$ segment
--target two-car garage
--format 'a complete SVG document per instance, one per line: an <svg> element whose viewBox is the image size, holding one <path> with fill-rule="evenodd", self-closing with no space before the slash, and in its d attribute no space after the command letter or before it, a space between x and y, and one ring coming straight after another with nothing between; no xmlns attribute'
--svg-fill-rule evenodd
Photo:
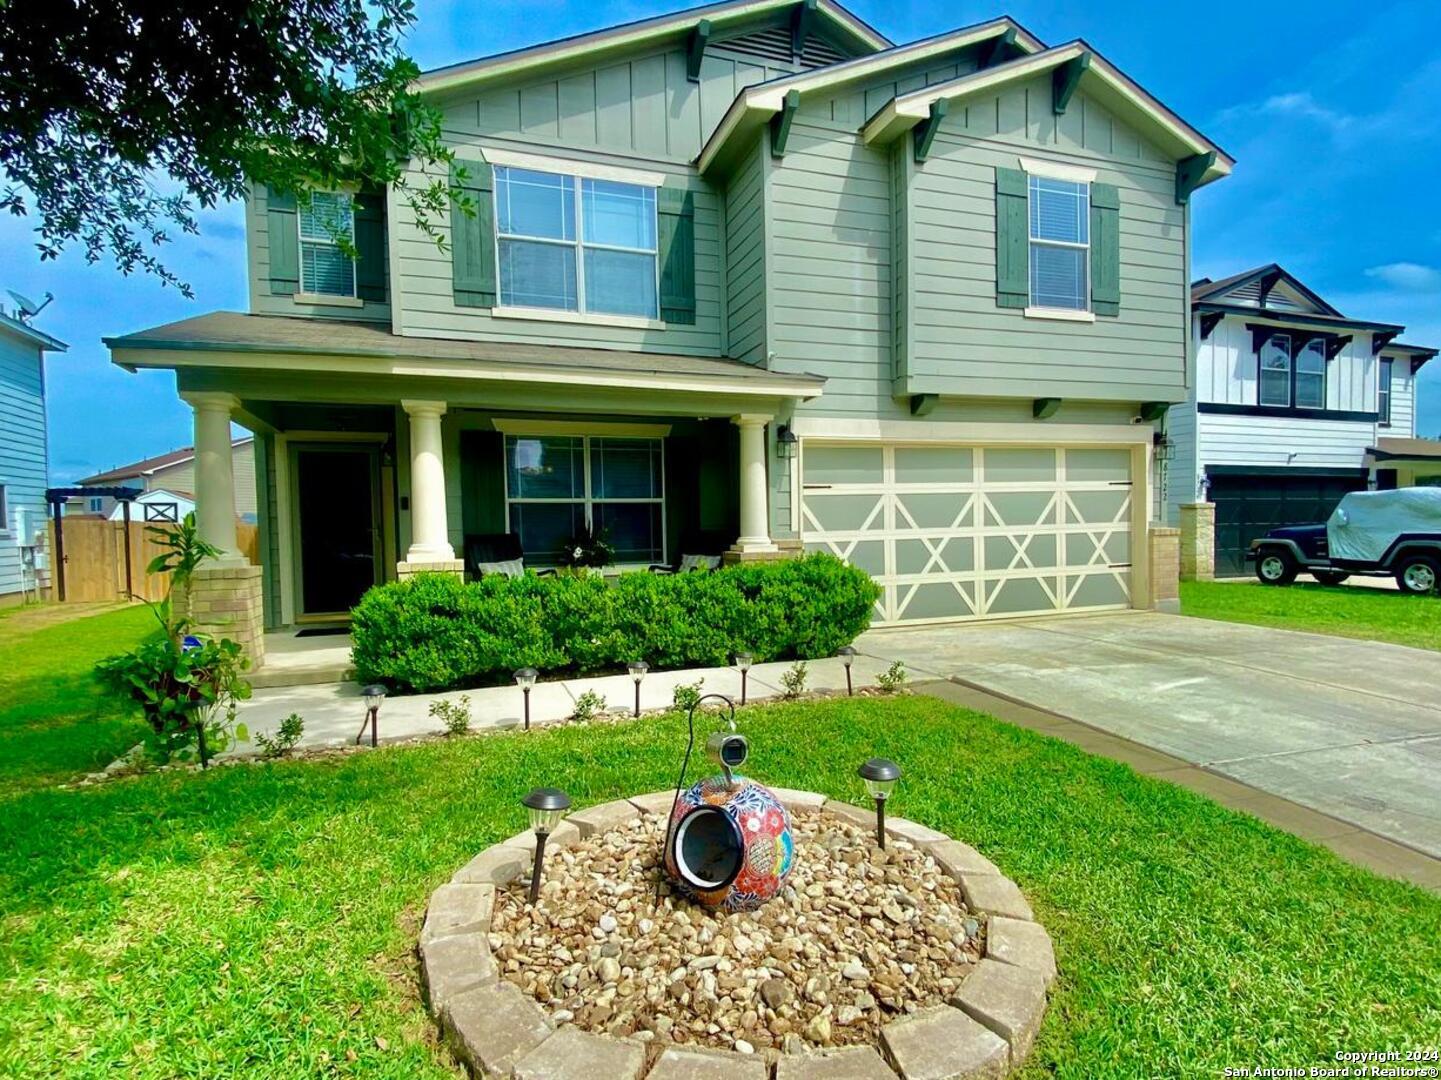
<svg viewBox="0 0 1441 1080"><path fill-rule="evenodd" d="M875 615L877 626L1128 608L1132 602L1134 549L1144 523L1144 500L1134 496L1133 450L1125 446L1034 447L888 442L829 442L805 439L800 460L800 527L806 550L830 552L868 571L884 590Z"/></svg>
<svg viewBox="0 0 1441 1080"><path fill-rule="evenodd" d="M1209 499L1215 506L1215 573L1219 576L1241 576L1252 572L1244 558L1251 541L1280 526L1325 522L1345 494L1368 487L1365 469L1308 470L1236 466L1210 466L1206 471Z"/></svg>

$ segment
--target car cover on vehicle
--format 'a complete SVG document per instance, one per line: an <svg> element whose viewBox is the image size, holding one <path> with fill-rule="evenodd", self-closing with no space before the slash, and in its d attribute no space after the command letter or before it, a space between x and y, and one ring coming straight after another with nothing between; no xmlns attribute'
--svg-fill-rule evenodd
<svg viewBox="0 0 1441 1080"><path fill-rule="evenodd" d="M1441 535L1441 488L1416 487L1384 491L1358 492L1345 495L1327 522L1329 554L1332 559L1377 562L1384 556L1398 536L1409 534Z"/></svg>

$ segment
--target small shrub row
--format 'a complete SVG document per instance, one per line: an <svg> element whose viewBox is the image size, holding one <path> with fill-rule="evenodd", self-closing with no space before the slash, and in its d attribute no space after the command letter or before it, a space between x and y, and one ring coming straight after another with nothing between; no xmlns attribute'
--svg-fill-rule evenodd
<svg viewBox="0 0 1441 1080"><path fill-rule="evenodd" d="M612 582L591 576L572 575L505 577L494 574L468 584L451 575L423 575L371 589L352 612L353 663L362 682L378 681L400 691L427 692L508 681L515 670L531 666L545 673L580 674L614 670L642 658L655 670L725 665L737 651L749 652L759 661L828 657L867 628L879 589L868 575L829 555L815 554L798 559L721 568L713 572L672 575L629 573Z"/></svg>

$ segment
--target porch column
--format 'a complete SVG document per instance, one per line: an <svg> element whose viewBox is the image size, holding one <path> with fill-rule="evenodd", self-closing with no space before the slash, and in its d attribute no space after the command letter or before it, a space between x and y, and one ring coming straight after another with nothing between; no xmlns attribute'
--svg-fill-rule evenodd
<svg viewBox="0 0 1441 1080"><path fill-rule="evenodd" d="M194 474L197 531L200 539L218 548L222 555L207 564L211 566L245 566L249 562L240 551L237 537L231 430L231 414L240 404L234 395L221 392L187 392L180 395L194 409L194 439L195 451Z"/></svg>
<svg viewBox="0 0 1441 1080"><path fill-rule="evenodd" d="M447 407L445 402L405 400L402 405L410 420L411 472L410 483L411 543L406 556L407 564L433 564L454 562L455 554L448 537L448 529L441 421Z"/></svg>
<svg viewBox="0 0 1441 1080"><path fill-rule="evenodd" d="M733 419L739 429L740 507L740 534L734 549L740 553L770 553L778 550L769 535L768 486L766 463L765 425L772 417L761 415L741 415Z"/></svg>

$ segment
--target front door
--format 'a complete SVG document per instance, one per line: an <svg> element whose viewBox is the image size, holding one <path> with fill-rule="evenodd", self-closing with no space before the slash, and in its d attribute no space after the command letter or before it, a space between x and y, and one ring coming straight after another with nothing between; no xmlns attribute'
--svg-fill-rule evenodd
<svg viewBox="0 0 1441 1080"><path fill-rule="evenodd" d="M299 525L297 563L301 616L331 616L348 613L367 589L380 581L379 460L373 447L339 446L298 446L295 451L297 521Z"/></svg>

